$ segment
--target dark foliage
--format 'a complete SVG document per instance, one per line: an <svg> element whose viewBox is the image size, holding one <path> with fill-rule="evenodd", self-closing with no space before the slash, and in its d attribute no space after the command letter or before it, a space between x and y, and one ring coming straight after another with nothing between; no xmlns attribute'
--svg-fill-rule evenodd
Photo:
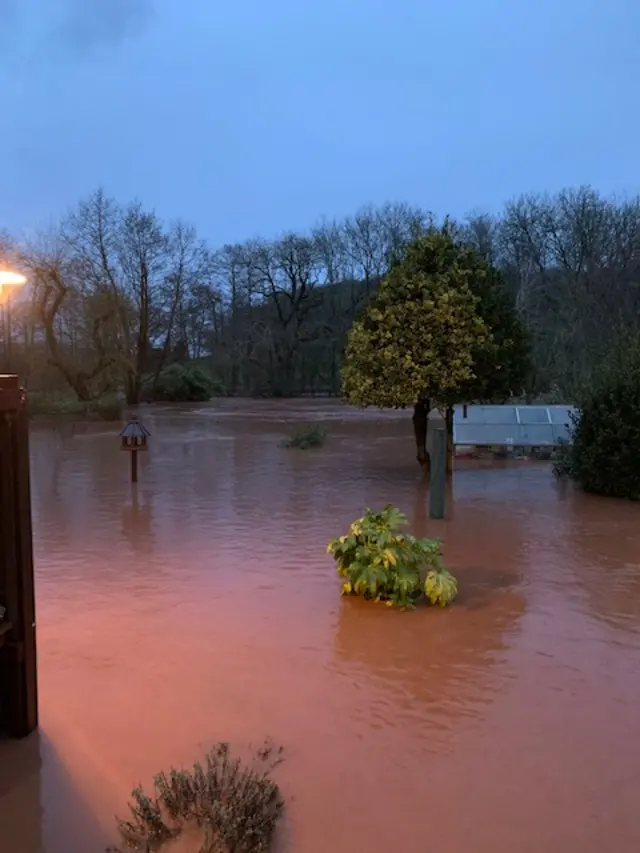
<svg viewBox="0 0 640 853"><path fill-rule="evenodd" d="M562 447L553 470L559 476L567 476L585 491L602 495L640 500L640 338L623 344L605 361L592 382L581 394L578 405L578 414L573 418L572 443Z"/></svg>
<svg viewBox="0 0 640 853"><path fill-rule="evenodd" d="M492 347L477 347L474 353L474 377L461 392L460 398L465 401L492 402L502 402L528 388L532 368L530 337L498 270L487 264L481 266L482 273L472 277L471 291L479 299L476 311L492 334Z"/></svg>
<svg viewBox="0 0 640 853"><path fill-rule="evenodd" d="M284 446L288 448L307 450L308 449L315 449L323 446L327 437L327 432L321 425L313 424L298 429L290 438L285 441Z"/></svg>
<svg viewBox="0 0 640 853"><path fill-rule="evenodd" d="M196 366L186 366L178 364L172 364L161 372L154 387L150 385L148 391L149 401L158 402L204 402L209 400L216 394L220 394L222 390L208 373Z"/></svg>

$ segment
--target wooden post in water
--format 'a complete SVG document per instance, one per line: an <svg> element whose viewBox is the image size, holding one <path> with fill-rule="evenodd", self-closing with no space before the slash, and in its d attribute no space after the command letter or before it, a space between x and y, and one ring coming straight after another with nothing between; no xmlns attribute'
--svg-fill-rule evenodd
<svg viewBox="0 0 640 853"><path fill-rule="evenodd" d="M131 461L131 480L132 484L136 484L138 481L138 454L137 450L130 451Z"/></svg>
<svg viewBox="0 0 640 853"><path fill-rule="evenodd" d="M446 430L442 428L437 428L432 431L433 439L431 461L431 472L429 488L429 514L432 519L443 519L445 514L446 473L447 463L447 439Z"/></svg>
<svg viewBox="0 0 640 853"><path fill-rule="evenodd" d="M4 724L10 736L19 738L29 735L38 725L37 667L34 581L28 434L27 401L25 392L19 387L18 377L14 375L0 375L0 605L6 609L0 647L0 701Z"/></svg>

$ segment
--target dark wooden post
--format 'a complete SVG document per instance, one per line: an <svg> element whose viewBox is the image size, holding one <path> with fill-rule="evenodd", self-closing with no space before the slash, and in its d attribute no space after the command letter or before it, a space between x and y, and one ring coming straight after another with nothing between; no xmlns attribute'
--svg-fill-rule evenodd
<svg viewBox="0 0 640 853"><path fill-rule="evenodd" d="M447 439L446 430L442 428L435 428L432 433L431 476L429 490L429 510L431 519L444 519L445 509L446 476L447 462Z"/></svg>
<svg viewBox="0 0 640 853"><path fill-rule="evenodd" d="M0 589L1 603L6 609L5 618L10 626L4 635L4 644L0 652L0 701L8 734L13 737L24 737L31 733L38 724L36 632L28 434L27 400L25 392L20 389L17 375L2 375L0 379Z"/></svg>
<svg viewBox="0 0 640 853"><path fill-rule="evenodd" d="M134 484L138 482L138 454L136 450L130 451L131 461L131 482Z"/></svg>

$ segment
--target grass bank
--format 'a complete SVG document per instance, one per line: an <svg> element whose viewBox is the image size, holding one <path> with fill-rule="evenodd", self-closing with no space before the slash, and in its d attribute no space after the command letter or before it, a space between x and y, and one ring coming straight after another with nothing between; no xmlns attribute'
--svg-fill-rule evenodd
<svg viewBox="0 0 640 853"><path fill-rule="evenodd" d="M64 416L72 418L111 421L116 421L121 419L124 407L121 401L114 395L103 395L90 401L82 401L68 395L42 392L29 392L28 397L28 408L30 417L47 417Z"/></svg>

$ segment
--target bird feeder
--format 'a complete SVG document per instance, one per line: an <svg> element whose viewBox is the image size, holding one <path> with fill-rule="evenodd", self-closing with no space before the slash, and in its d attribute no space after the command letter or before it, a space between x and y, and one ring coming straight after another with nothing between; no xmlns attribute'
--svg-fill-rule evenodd
<svg viewBox="0 0 640 853"><path fill-rule="evenodd" d="M120 433L121 445L121 450L130 452L131 456L131 483L137 483L138 477L138 461L137 456L138 452L148 450L147 440L150 436L149 432L143 424L138 419L135 414Z"/></svg>

